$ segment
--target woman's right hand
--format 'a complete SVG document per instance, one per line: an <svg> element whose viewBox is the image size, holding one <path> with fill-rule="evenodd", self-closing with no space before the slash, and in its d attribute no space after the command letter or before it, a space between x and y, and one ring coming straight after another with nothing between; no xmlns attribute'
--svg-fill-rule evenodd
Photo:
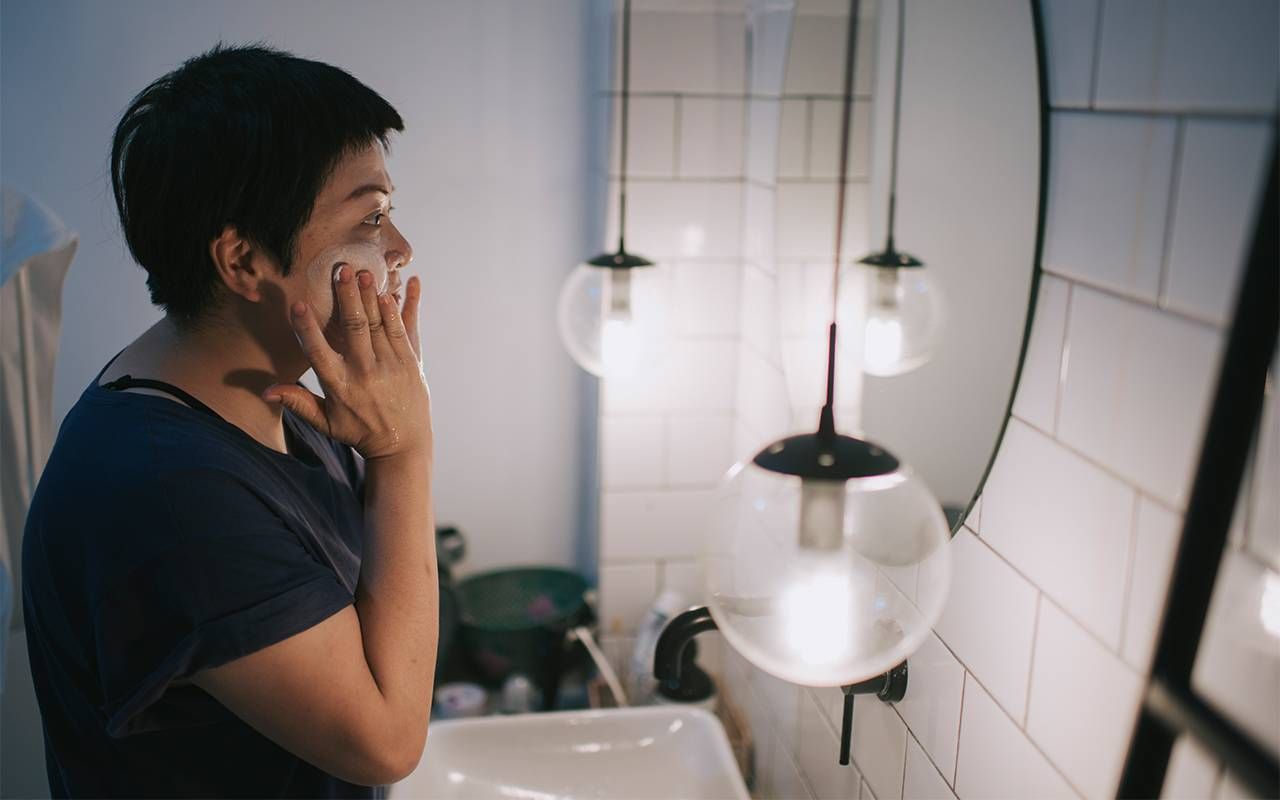
<svg viewBox="0 0 1280 800"><path fill-rule="evenodd" d="M311 304L297 301L291 309L291 324L326 396L319 397L297 384L274 384L261 395L269 402L279 402L312 426L336 440L354 447L367 461L424 449L429 454L433 443L429 393L417 341L417 319L421 284L416 276L408 280L402 313L389 292L378 296L372 274L363 269L356 275L352 266L344 263L335 274L336 318L345 346L340 354L329 345Z"/></svg>

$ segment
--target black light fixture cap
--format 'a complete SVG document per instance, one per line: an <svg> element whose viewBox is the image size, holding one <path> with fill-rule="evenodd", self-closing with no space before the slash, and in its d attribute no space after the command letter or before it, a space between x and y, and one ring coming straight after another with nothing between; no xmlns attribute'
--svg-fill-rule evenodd
<svg viewBox="0 0 1280 800"><path fill-rule="evenodd" d="M870 254L862 259L857 263L884 268L905 268L924 267L924 262L909 254L899 252L890 247L883 251Z"/></svg>
<svg viewBox="0 0 1280 800"><path fill-rule="evenodd" d="M592 266L615 269L627 269L651 266L655 263L641 256L629 253L620 249L614 253L603 253L590 259L586 263Z"/></svg>
<svg viewBox="0 0 1280 800"><path fill-rule="evenodd" d="M901 463L892 453L870 442L844 435L816 432L791 436L775 441L755 455L753 462L762 468L776 473L796 476L805 479L839 481L891 474L899 469Z"/></svg>

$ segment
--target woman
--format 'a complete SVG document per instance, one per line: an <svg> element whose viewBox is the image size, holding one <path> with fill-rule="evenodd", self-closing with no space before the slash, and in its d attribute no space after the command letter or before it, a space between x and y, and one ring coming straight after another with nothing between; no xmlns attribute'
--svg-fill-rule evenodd
<svg viewBox="0 0 1280 800"><path fill-rule="evenodd" d="M263 47L216 47L146 87L125 111L113 138L110 176L125 239L165 317L109 361L68 413L33 498L24 536L24 597L30 658L43 719L50 786L54 796L373 796L372 786L393 782L414 769L425 743L437 641L437 581L430 491L433 459L430 402L418 345L419 280L399 280L413 250L389 218L392 185L383 159L389 132L404 130L400 115L383 99L340 69ZM296 381L312 367L325 393L320 399Z"/></svg>

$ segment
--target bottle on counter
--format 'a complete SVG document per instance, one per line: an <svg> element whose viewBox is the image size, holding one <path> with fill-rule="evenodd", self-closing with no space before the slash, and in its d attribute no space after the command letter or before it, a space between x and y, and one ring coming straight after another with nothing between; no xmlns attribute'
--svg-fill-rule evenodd
<svg viewBox="0 0 1280 800"><path fill-rule="evenodd" d="M628 693L632 705L645 705L653 702L657 683L653 676L654 658L658 638L669 620L686 609L687 601L679 591L667 588L657 598L645 615L637 631L631 663Z"/></svg>

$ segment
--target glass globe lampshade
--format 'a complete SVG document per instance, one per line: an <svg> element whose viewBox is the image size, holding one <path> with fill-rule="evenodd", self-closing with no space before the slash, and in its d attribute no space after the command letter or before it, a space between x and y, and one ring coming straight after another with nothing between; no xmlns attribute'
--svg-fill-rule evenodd
<svg viewBox="0 0 1280 800"><path fill-rule="evenodd" d="M895 376L911 371L925 364L933 355L945 324L945 304L942 294L922 264L909 256L902 256L910 261L903 266L869 265L865 259L856 268L865 291L865 316L862 359L864 372L876 376Z"/></svg>
<svg viewBox="0 0 1280 800"><path fill-rule="evenodd" d="M628 267L601 266L590 262L578 265L563 284L558 300L557 321L562 342L573 359L583 368L596 376L622 378L631 377L658 360L665 346L666 330L663 308L651 270L643 270L644 276L637 274L637 268L651 265L648 261L624 253L606 257L630 259L640 262Z"/></svg>
<svg viewBox="0 0 1280 800"><path fill-rule="evenodd" d="M851 437L810 434L781 439L730 470L719 487L716 512L704 551L704 576L712 616L728 642L755 665L788 682L813 686L841 686L868 680L897 666L921 645L941 613L950 580L949 530L939 503L910 468L879 447Z"/></svg>

